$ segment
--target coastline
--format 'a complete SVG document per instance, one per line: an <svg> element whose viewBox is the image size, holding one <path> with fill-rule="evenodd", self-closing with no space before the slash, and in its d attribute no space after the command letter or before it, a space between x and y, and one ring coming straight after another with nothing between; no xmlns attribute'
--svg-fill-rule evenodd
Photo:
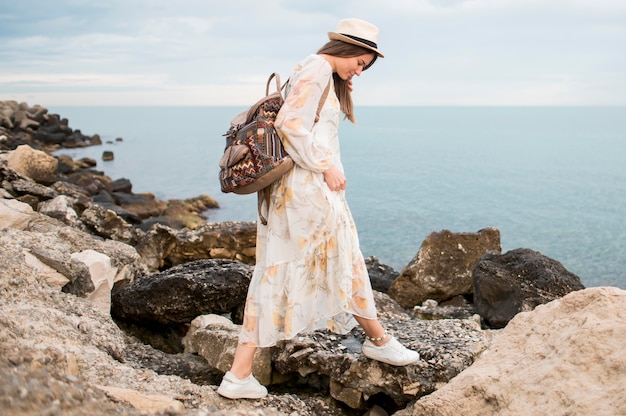
<svg viewBox="0 0 626 416"><path fill-rule="evenodd" d="M442 415L471 405L475 414L494 413L519 406L529 412L528 403L542 403L550 412L615 414L626 411L626 402L614 401L624 383L626 357L619 343L626 334L626 292L617 288L582 288L578 279L555 261L529 249L501 254L499 230L487 228L476 233L432 233L411 263L400 274L371 259L367 266L371 281L378 284L375 298L382 322L392 334L422 354L421 362L401 370L366 359L359 352L365 334L358 328L341 336L326 331L305 333L278 346L259 363L272 392L262 403L225 400L214 391L237 342L239 315L254 254L256 224L243 222L203 224L196 228L172 228L157 221L145 231L138 226L157 212L161 218L174 201L160 201L152 195L134 194L129 180L113 180L93 169L94 160L54 157L25 143L29 137L0 131L2 146L16 145L12 150L3 149L0 159L1 191L0 264L5 272L1 280L0 377L7 387L0 395L0 406L13 415L52 409L67 413L88 411L94 415L117 413L193 415L202 412L263 416L331 414L345 416L376 410L399 416L416 416L426 411ZM494 293L496 302L469 303L469 289L486 301ZM473 397L455 395L469 379ZM583 390L570 372L576 371L587 384ZM542 375L548 370L558 382L548 384ZM183 201L198 213L199 201ZM29 122L45 112L34 109ZM528 363L526 372L518 370L521 360ZM511 296L511 287L528 290ZM494 390L503 401L492 401ZM63 136L76 137L70 128Z"/></svg>

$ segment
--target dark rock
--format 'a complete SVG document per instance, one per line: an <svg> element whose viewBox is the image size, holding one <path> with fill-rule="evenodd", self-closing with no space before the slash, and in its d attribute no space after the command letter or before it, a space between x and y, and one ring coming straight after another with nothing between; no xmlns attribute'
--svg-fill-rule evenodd
<svg viewBox="0 0 626 416"><path fill-rule="evenodd" d="M547 303L563 296L573 291L584 289L579 277L565 269L562 264L555 260L549 258L536 251L524 248L519 248L503 254L493 253L486 253L480 260L473 271L474 301L477 311L487 324L496 328L502 328L519 312L532 310L538 305Z"/></svg>
<svg viewBox="0 0 626 416"><path fill-rule="evenodd" d="M89 170L82 170L68 174L67 175L68 180L84 189L89 195L95 195L103 191L110 191L110 185L111 179L100 172Z"/></svg>
<svg viewBox="0 0 626 416"><path fill-rule="evenodd" d="M116 201L114 197L110 193L105 190L103 190L97 194L92 196L93 203L94 202L100 204L116 204Z"/></svg>
<svg viewBox="0 0 626 416"><path fill-rule="evenodd" d="M167 325L189 323L197 316L211 313L220 314L229 313L243 306L253 268L242 263L223 259L209 259L196 261L174 267L155 275L142 277L112 293L112 316L118 320L142 323L157 323Z"/></svg>
<svg viewBox="0 0 626 416"><path fill-rule="evenodd" d="M167 203L156 199L153 193L130 194L122 192L112 193L118 205L136 214L142 219L161 215L167 207Z"/></svg>
<svg viewBox="0 0 626 416"><path fill-rule="evenodd" d="M13 190L19 195L23 195L27 194L31 196L35 197L40 200L46 200L54 198L58 195L54 190L49 187L39 184L31 180L19 179L12 182Z"/></svg>
<svg viewBox="0 0 626 416"><path fill-rule="evenodd" d="M55 133L51 133L44 131L46 130L38 129L33 136L33 140L43 143L45 145L59 145L65 142L67 137L65 133L61 132Z"/></svg>
<svg viewBox="0 0 626 416"><path fill-rule="evenodd" d="M114 153L111 151L104 151L102 155L102 160L105 161L110 161L114 160Z"/></svg>
<svg viewBox="0 0 626 416"><path fill-rule="evenodd" d="M121 178L113 181L110 183L112 193L113 192L117 192L132 193L132 184L130 180L125 178Z"/></svg>
<svg viewBox="0 0 626 416"><path fill-rule="evenodd" d="M378 259L374 256L369 256L365 261L371 283L373 289L381 292L386 293L393 282L399 275L399 272L395 270L391 267L380 263Z"/></svg>
<svg viewBox="0 0 626 416"><path fill-rule="evenodd" d="M61 143L64 148L80 148L89 146L88 139L87 137L83 135L78 132L71 132L70 134L66 134L63 142Z"/></svg>
<svg viewBox="0 0 626 416"><path fill-rule="evenodd" d="M76 171L78 168L78 166L69 155L60 155L56 156L58 163L57 171L61 174L65 174Z"/></svg>

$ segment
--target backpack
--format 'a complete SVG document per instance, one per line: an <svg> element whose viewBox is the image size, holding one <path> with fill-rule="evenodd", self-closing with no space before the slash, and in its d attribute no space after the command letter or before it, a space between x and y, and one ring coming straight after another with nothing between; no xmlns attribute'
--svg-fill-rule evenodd
<svg viewBox="0 0 626 416"><path fill-rule="evenodd" d="M247 194L258 192L258 198L259 218L265 226L267 222L262 212L263 201L269 201L270 185L293 168L294 163L291 157L286 153L281 140L274 126L275 119L284 101L280 81L280 76L276 73L272 73L267 81L266 90L266 96L259 100L247 110L233 118L230 129L224 134L226 141L224 153L219 162L220 171L219 176L222 192L226 193ZM330 80L321 98L318 106L315 122L319 120L319 114L329 92ZM270 94L269 90L272 79L276 81L276 91Z"/></svg>

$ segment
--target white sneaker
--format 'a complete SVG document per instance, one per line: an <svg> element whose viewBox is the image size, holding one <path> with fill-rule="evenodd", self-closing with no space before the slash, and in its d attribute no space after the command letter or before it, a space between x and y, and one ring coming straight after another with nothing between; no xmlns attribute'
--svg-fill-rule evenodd
<svg viewBox="0 0 626 416"><path fill-rule="evenodd" d="M229 370L224 376L220 385L216 392L222 396L231 399L238 399L242 398L247 399L259 399L265 397L268 393L266 387L260 384L251 374L247 377L243 379L239 379L232 373Z"/></svg>
<svg viewBox="0 0 626 416"><path fill-rule="evenodd" d="M362 347L362 353L368 358L396 366L403 366L415 363L420 359L419 353L405 347L396 340L394 336L390 340L383 345L377 346L367 338Z"/></svg>

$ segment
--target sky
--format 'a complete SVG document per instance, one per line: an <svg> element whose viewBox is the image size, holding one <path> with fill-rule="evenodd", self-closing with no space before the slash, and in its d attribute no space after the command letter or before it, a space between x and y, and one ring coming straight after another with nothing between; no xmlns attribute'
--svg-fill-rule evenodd
<svg viewBox="0 0 626 416"><path fill-rule="evenodd" d="M342 18L356 17L372 22L380 28L379 49L386 55L354 82L353 98L356 105L483 106L626 106L626 0L175 0L18 0L0 4L0 99L50 106L113 106L146 105L201 106L212 105L250 105L264 94L267 77L276 70L285 80L298 62L321 47Z"/></svg>

